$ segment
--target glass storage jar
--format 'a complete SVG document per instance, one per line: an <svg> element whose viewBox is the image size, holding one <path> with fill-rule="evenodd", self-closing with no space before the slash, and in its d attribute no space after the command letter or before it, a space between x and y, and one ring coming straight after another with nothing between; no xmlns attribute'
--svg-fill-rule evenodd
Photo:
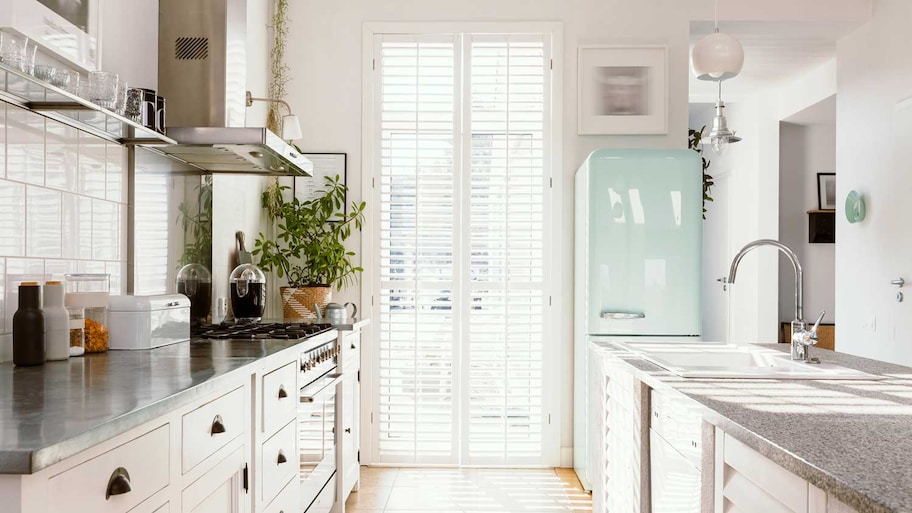
<svg viewBox="0 0 912 513"><path fill-rule="evenodd" d="M248 263L240 265L234 269L229 278L229 285L232 311L236 321L242 323L259 322L264 314L266 297L266 276L256 265Z"/></svg>
<svg viewBox="0 0 912 513"><path fill-rule="evenodd" d="M66 274L66 288L65 303L68 308L77 307L84 309L84 347L86 353L94 353L107 351L109 344L109 337L107 313L110 301L110 274Z"/></svg>
<svg viewBox="0 0 912 513"><path fill-rule="evenodd" d="M70 349L70 356L75 357L82 356L85 352L85 312L83 307L68 307L70 333L69 331Z"/></svg>
<svg viewBox="0 0 912 513"><path fill-rule="evenodd" d="M192 263L184 266L178 271L176 282L177 292L186 296L190 299L191 306L190 313L191 321L194 325L207 323L209 318L212 304L212 292L211 275L208 269L201 264Z"/></svg>

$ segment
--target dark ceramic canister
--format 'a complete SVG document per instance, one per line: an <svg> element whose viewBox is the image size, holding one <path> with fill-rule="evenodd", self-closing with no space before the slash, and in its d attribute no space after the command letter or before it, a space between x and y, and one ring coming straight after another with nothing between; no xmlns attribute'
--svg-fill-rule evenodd
<svg viewBox="0 0 912 513"><path fill-rule="evenodd" d="M156 101L157 96L155 91L150 89L142 89L141 124L145 127L152 130L156 130L157 111L156 110L157 106Z"/></svg>
<svg viewBox="0 0 912 513"><path fill-rule="evenodd" d="M156 125L155 129L160 133L164 134L166 129L165 120L166 106L166 102L164 97L160 96L156 96Z"/></svg>
<svg viewBox="0 0 912 513"><path fill-rule="evenodd" d="M16 366L29 366L42 365L45 360L45 327L44 316L41 309L41 288L37 282L24 282L19 285L18 309L13 317L13 361Z"/></svg>

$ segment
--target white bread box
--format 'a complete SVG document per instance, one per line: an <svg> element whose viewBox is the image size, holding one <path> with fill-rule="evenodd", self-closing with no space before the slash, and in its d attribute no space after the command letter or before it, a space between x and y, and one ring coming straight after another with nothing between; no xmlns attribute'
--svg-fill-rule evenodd
<svg viewBox="0 0 912 513"><path fill-rule="evenodd" d="M133 296L111 296L108 317L108 325L110 336L109 348L130 350L153 348L190 340L190 299L181 294L169 294L167 295Z"/></svg>

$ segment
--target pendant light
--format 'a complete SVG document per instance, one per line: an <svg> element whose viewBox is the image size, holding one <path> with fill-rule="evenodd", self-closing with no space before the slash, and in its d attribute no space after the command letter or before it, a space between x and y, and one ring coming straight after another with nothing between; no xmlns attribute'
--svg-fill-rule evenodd
<svg viewBox="0 0 912 513"><path fill-rule="evenodd" d="M732 36L719 31L718 22L718 0L715 1L715 29L713 33L706 36L699 40L694 47L692 57L692 70L697 79L709 81L722 81L737 76L742 69L744 58L743 48L739 41Z"/></svg>
<svg viewBox="0 0 912 513"><path fill-rule="evenodd" d="M722 84L719 80L719 99L715 106L715 115L713 119L712 128L709 134L711 145L713 150L716 155L722 155L729 144L741 141L741 138L735 135L735 131L728 129L727 120L724 114L725 103L722 101L721 92Z"/></svg>

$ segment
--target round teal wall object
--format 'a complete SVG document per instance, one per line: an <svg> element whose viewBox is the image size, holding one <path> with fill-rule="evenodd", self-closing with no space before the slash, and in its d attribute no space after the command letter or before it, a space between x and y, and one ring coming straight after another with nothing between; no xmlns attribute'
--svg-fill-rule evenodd
<svg viewBox="0 0 912 513"><path fill-rule="evenodd" d="M848 195L846 199L845 210L846 219L851 223L856 223L864 220L866 213L866 209L864 199L860 194L853 190Z"/></svg>

